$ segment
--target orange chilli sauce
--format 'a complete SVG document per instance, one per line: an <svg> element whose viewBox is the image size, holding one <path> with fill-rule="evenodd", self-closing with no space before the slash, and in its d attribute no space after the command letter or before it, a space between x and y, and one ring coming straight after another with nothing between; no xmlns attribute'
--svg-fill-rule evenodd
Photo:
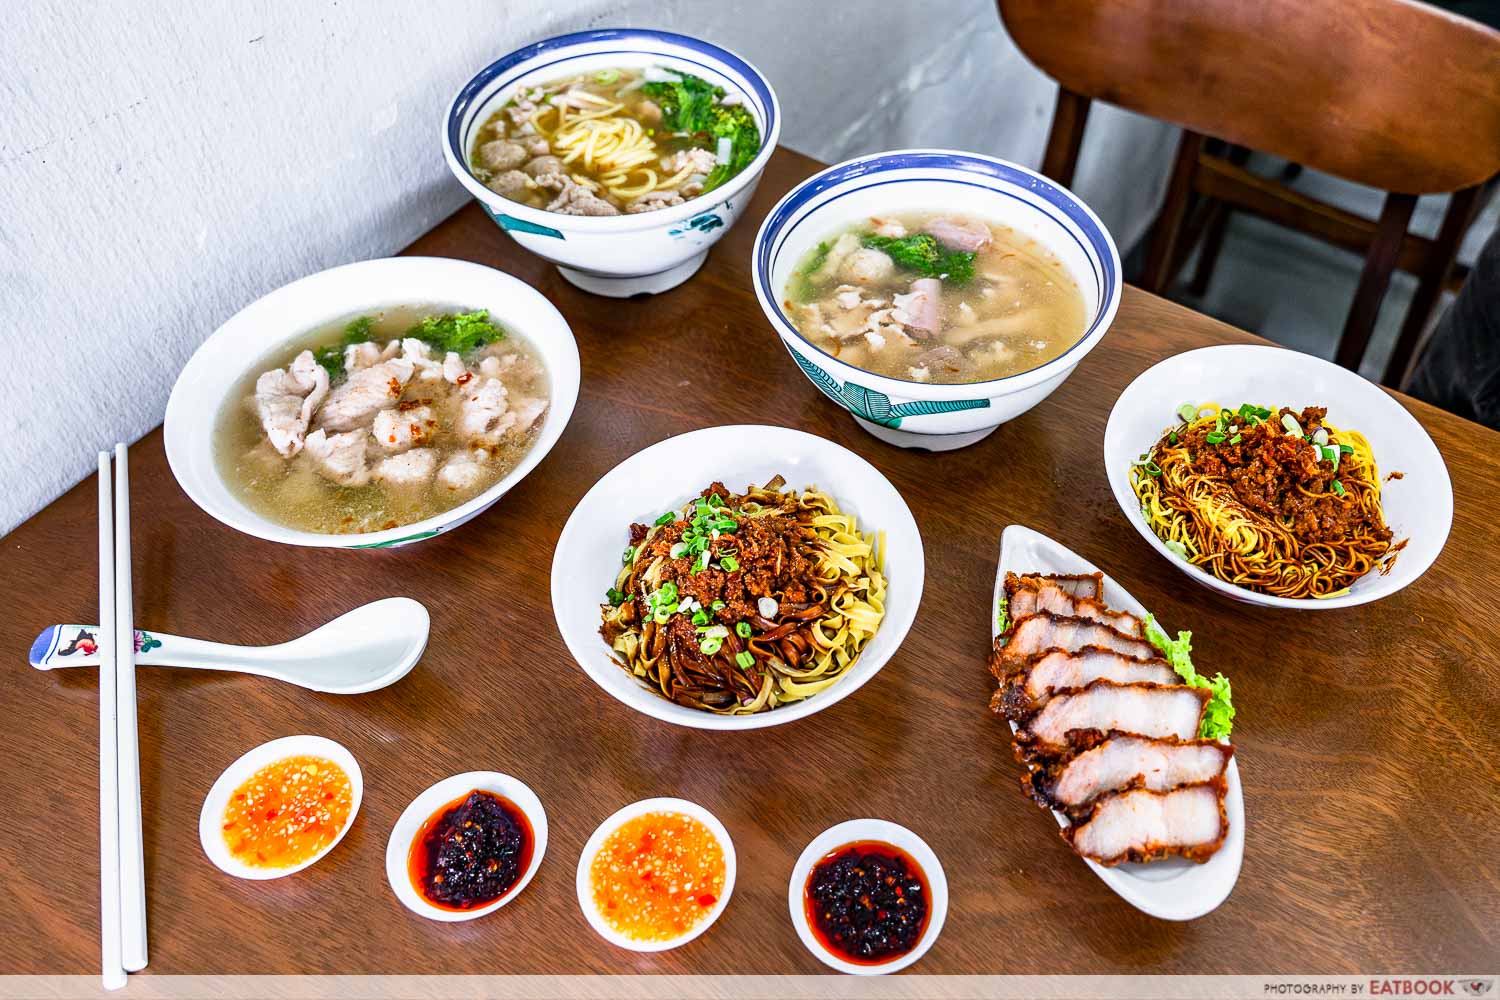
<svg viewBox="0 0 1500 1000"><path fill-rule="evenodd" d="M288 868L305 862L333 844L349 820L352 804L352 784L346 772L335 762L317 756L299 755L278 760L259 769L230 795L223 818L222 833L231 855L243 864L261 868Z"/></svg>
<svg viewBox="0 0 1500 1000"><path fill-rule="evenodd" d="M727 869L723 848L715 834L698 819L676 812L651 812L628 820L606 837L589 865L593 903L606 924L617 933L637 941L670 941L688 934L713 911L723 893Z"/></svg>

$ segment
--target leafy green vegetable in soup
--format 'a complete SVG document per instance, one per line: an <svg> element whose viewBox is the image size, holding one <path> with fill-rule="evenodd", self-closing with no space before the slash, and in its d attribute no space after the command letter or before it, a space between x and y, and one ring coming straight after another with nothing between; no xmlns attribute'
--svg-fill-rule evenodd
<svg viewBox="0 0 1500 1000"><path fill-rule="evenodd" d="M657 103L662 112L662 130L672 132L697 133L710 131L714 121L715 103L725 95L724 90L690 74L681 74L679 79L647 82L641 86L642 93Z"/></svg>
<svg viewBox="0 0 1500 1000"><path fill-rule="evenodd" d="M900 267L918 272L927 277L938 277L956 285L966 284L973 279L975 271L974 264L976 254L971 251L945 250L932 235L917 233L899 237L885 237L873 234L865 235L862 241L864 246L884 252Z"/></svg>
<svg viewBox="0 0 1500 1000"><path fill-rule="evenodd" d="M421 340L438 352L453 352L462 355L504 338L504 330L489 318L487 310L477 310L469 313L428 316L405 332L405 336ZM345 351L347 347L372 340L374 317L361 316L347 324L340 341L315 349L314 360L328 371L331 381L337 382L345 376Z"/></svg>

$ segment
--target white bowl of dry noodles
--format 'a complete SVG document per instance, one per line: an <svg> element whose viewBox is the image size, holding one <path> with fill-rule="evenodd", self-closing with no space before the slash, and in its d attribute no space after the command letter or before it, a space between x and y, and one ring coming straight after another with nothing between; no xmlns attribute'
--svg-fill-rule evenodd
<svg viewBox="0 0 1500 1000"><path fill-rule="evenodd" d="M850 695L875 675L895 653L914 620L923 588L925 556L916 524L903 498L882 474L857 454L815 435L782 427L743 425L702 429L662 441L628 458L603 477L580 501L563 530L554 555L551 590L558 627L574 658L602 689L639 712L677 725L720 730L761 728L809 716Z"/></svg>
<svg viewBox="0 0 1500 1000"><path fill-rule="evenodd" d="M1322 359L1269 345L1225 345L1194 350L1164 360L1138 376L1116 401L1105 432L1104 454L1108 480L1127 519L1156 550L1198 583L1240 601L1263 606L1306 609L1349 607L1381 599L1416 581L1439 556L1454 517L1451 482L1440 452L1415 418L1392 396L1356 374Z"/></svg>
<svg viewBox="0 0 1500 1000"><path fill-rule="evenodd" d="M441 139L448 168L503 230L528 250L558 265L565 279L589 292L614 297L663 292L690 278L701 265L710 247L733 225L750 200L780 134L780 109L765 75L735 53L705 41L665 31L621 28L589 30L545 39L508 54L478 72L453 98L443 121Z"/></svg>

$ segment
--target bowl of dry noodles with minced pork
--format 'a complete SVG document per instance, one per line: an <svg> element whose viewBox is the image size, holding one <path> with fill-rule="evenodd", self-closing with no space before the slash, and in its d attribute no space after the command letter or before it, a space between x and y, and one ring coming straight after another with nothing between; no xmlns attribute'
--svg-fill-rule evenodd
<svg viewBox="0 0 1500 1000"><path fill-rule="evenodd" d="M611 471L581 500L560 537L553 564L552 591L559 627L570 650L592 679L612 695L644 714L686 726L717 729L759 728L805 717L853 693L890 659L912 623L923 586L921 540L909 509L891 484L873 467L842 447L812 435L783 428L735 426L694 431L647 448Z"/></svg>
<svg viewBox="0 0 1500 1000"><path fill-rule="evenodd" d="M1176 566L1201 584L1248 603L1305 609L1342 607L1380 599L1416 580L1438 556L1451 525L1453 506L1450 480L1440 454L1412 415L1380 388L1334 364L1296 352L1260 345L1227 345L1179 354L1146 371L1120 395L1106 429L1104 451L1110 485L1133 527Z"/></svg>

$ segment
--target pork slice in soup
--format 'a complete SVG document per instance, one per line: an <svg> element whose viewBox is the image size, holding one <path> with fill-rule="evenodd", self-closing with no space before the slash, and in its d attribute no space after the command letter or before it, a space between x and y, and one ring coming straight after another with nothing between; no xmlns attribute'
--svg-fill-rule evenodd
<svg viewBox="0 0 1500 1000"><path fill-rule="evenodd" d="M951 383L987 381L1027 371L1058 357L1080 339L1086 324L1084 297L1051 250L1007 227L953 214L920 213L870 217L822 242L803 258L789 283L783 308L793 324L806 339L841 361L874 373L908 381Z"/></svg>
<svg viewBox="0 0 1500 1000"><path fill-rule="evenodd" d="M223 408L216 431L216 453L224 479L241 500L264 517L289 527L324 533L368 532L398 527L442 513L484 491L513 469L534 444L550 395L546 373L532 347L479 312L462 313L402 308L356 319L339 329L315 331L301 346L277 354L255 368Z"/></svg>

